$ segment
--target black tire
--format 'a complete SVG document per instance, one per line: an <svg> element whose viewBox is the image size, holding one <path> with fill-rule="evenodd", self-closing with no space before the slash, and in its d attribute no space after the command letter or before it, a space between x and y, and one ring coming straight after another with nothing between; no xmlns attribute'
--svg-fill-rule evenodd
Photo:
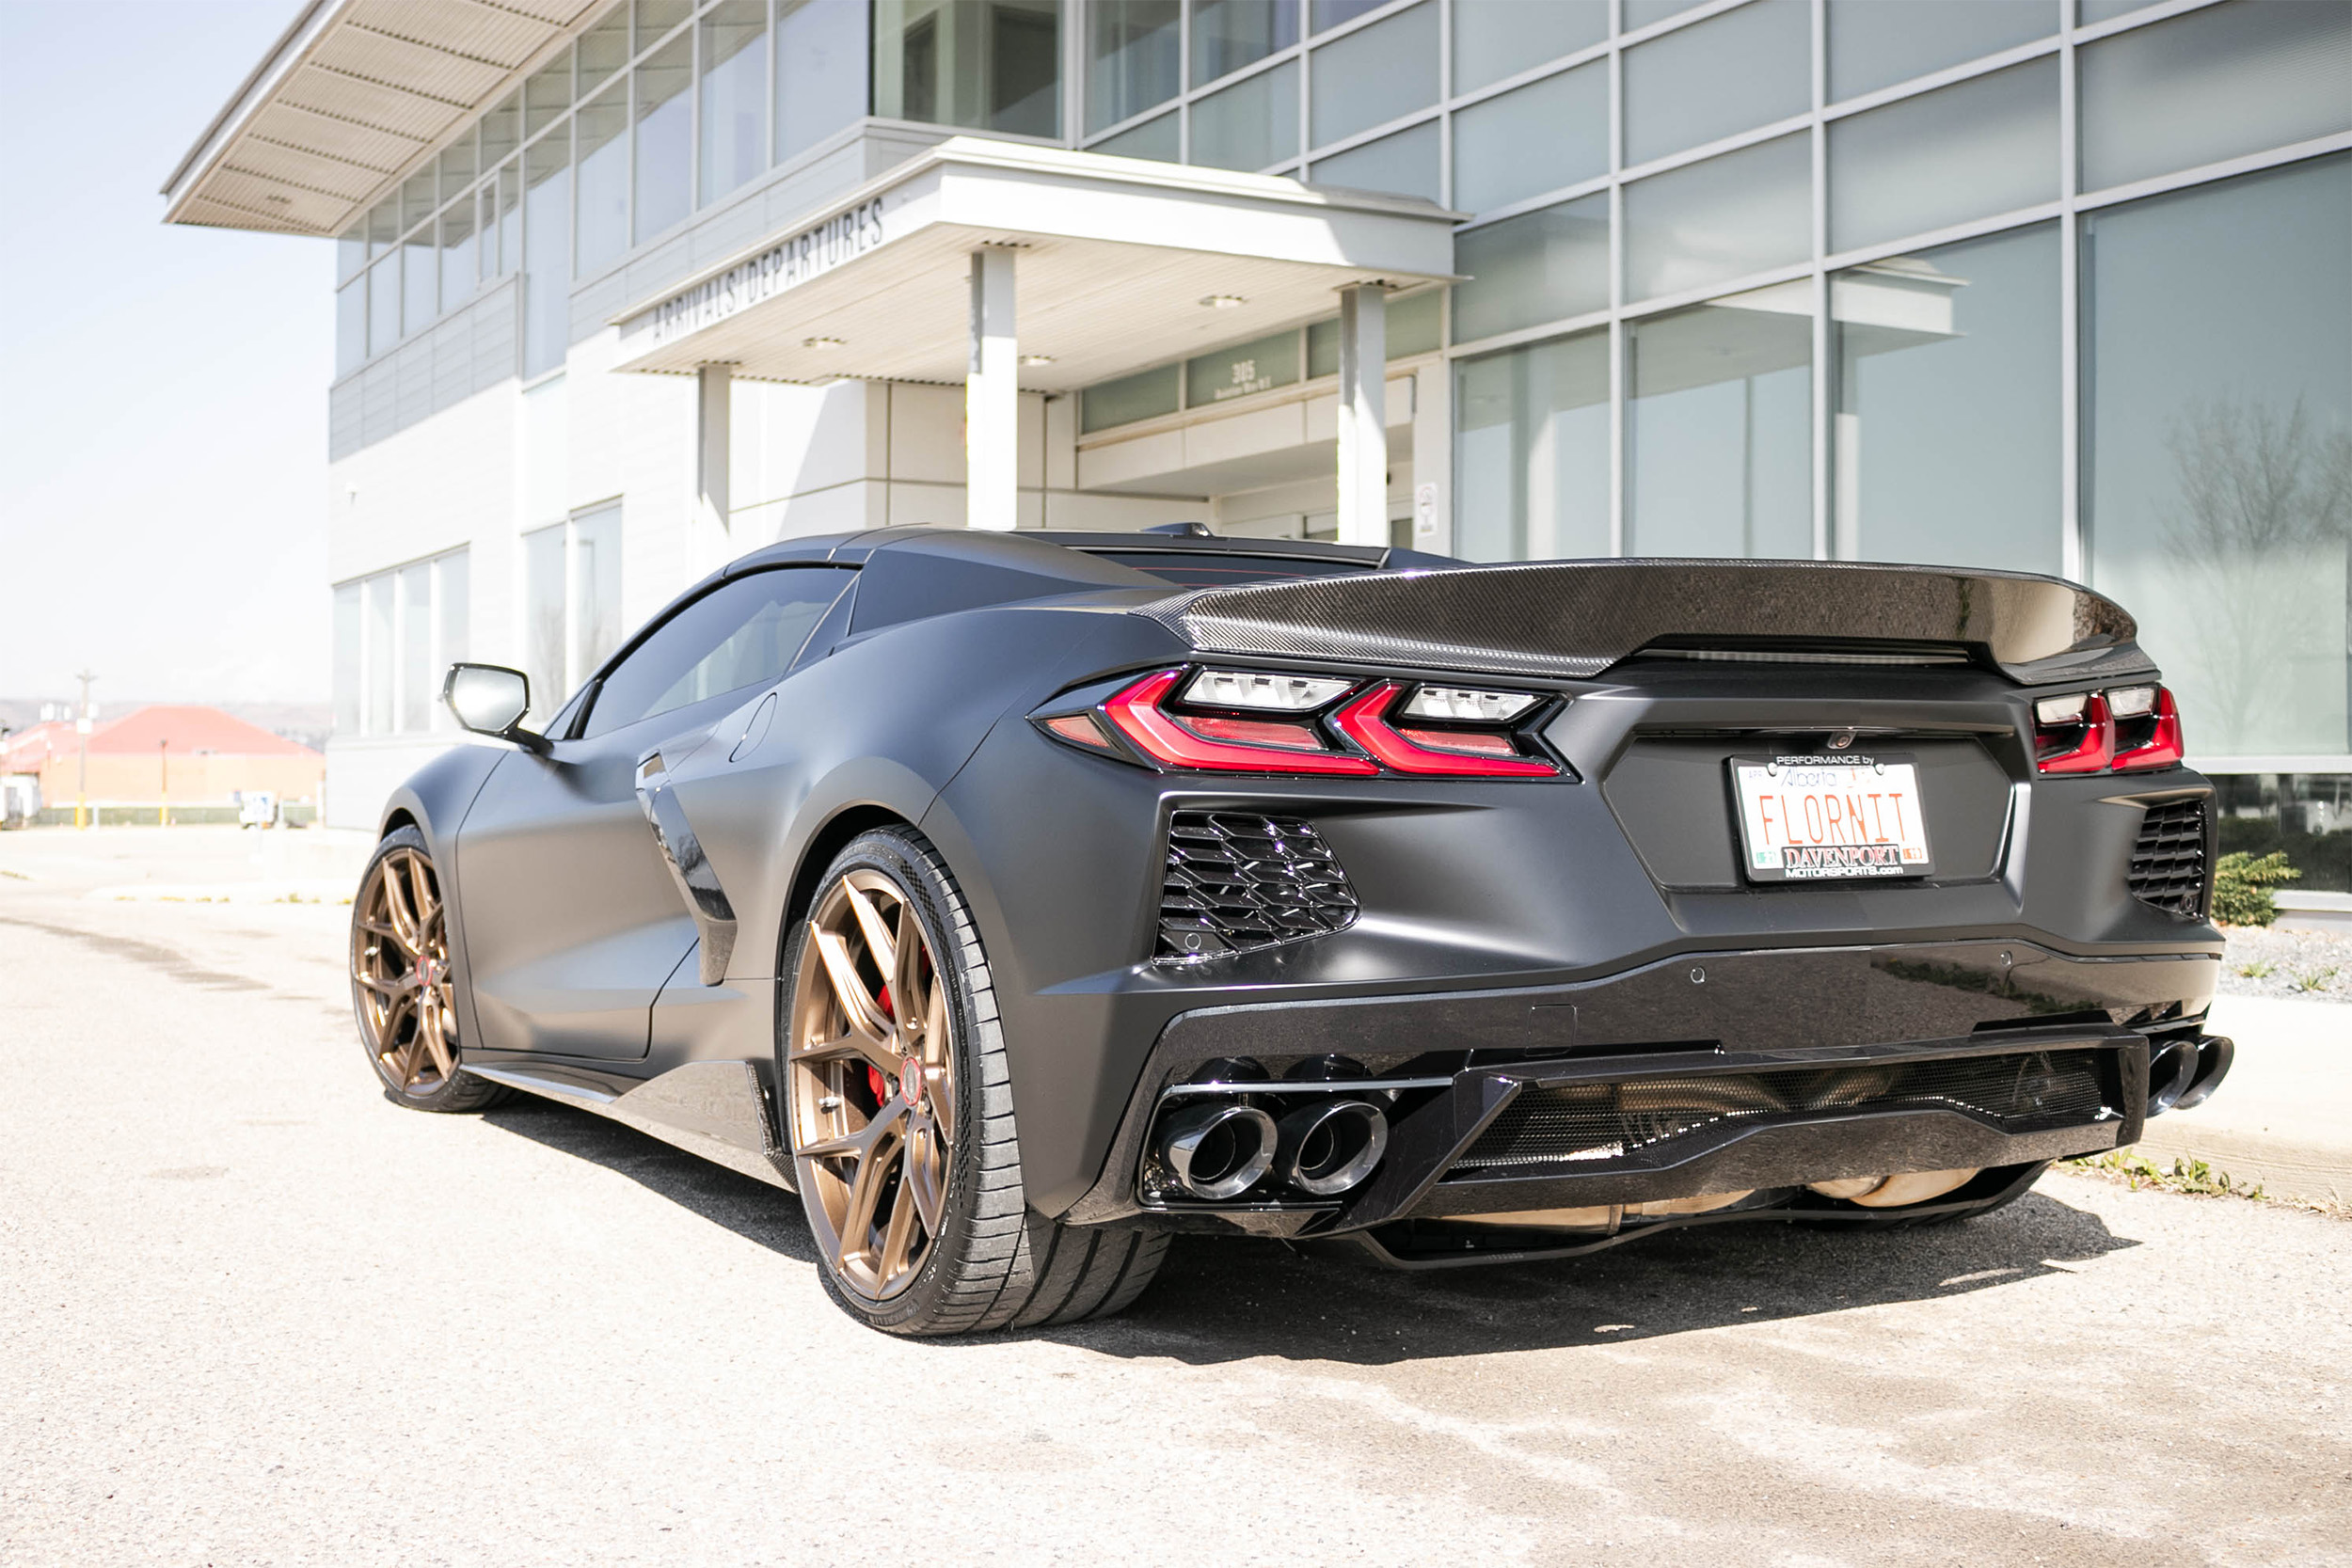
<svg viewBox="0 0 2352 1568"><path fill-rule="evenodd" d="M454 979L447 974L447 929L436 870L423 834L412 825L387 833L371 858L354 899L350 963L355 1020L363 1050L388 1099L408 1109L437 1113L475 1113L507 1099L512 1091L463 1070L453 1006ZM384 979L416 978L416 943L372 917L383 912L376 900L388 878L405 877L404 887L416 883L420 869L433 901L423 950L434 955L424 989L434 992L434 1006L391 1017L389 1037L384 1037L387 1010L381 999ZM427 1016L442 1020L442 1053L404 1071L398 1069L404 1047L426 1027ZM437 1058L445 1053L450 1067L443 1071Z"/></svg>
<svg viewBox="0 0 2352 1568"><path fill-rule="evenodd" d="M854 872L879 873L895 886L922 928L948 1005L955 1106L940 1227L913 1279L878 1301L850 1282L833 1257L820 1258L819 1273L829 1292L845 1310L878 1330L906 1336L946 1336L1069 1323L1115 1314L1134 1303L1155 1275L1166 1254L1166 1235L1063 1225L1028 1210L1024 1190L1014 1106L993 978L977 929L952 875L929 840L909 826L868 831L842 849L818 882L818 899ZM788 1042L812 922L802 917L787 939L775 1037L781 1118L800 1167L802 1195L822 1254L832 1222L821 1213L802 1146Z"/></svg>

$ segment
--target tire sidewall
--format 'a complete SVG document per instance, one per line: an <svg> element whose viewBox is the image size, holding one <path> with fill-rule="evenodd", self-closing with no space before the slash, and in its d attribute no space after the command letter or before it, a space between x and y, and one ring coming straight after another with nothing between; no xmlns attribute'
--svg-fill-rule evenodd
<svg viewBox="0 0 2352 1568"><path fill-rule="evenodd" d="M903 1290L881 1303L870 1302L841 1285L829 1259L818 1259L818 1272L828 1292L847 1310L878 1330L920 1333L973 1240L974 1198L980 1176L980 1034L999 1027L993 1019L982 1019L976 1004L975 971L986 973L975 930L967 943L956 940L961 896L931 847L911 829L883 828L862 833L838 853L817 884L810 907L796 920L786 947L774 1037L774 1067L785 1142L792 1152L804 1212L817 1202L800 1175L787 1053L803 946L813 909L844 876L859 868L882 872L901 889L947 985L955 1067L956 1129L943 1206L944 1224L915 1278ZM809 1214L813 1238L817 1233L817 1216Z"/></svg>
<svg viewBox="0 0 2352 1568"><path fill-rule="evenodd" d="M370 1068L388 1098L400 1104L424 1110L441 1110L480 1092L462 1069L465 1041L461 1035L456 1054L460 1069L427 1094L411 1094L389 1082L370 1044L366 1022L364 990L355 974L350 976L354 1023ZM373 851L359 880L360 895L354 900L351 941L358 940L358 924L365 911L364 894L383 860L397 850L409 849L422 856L433 867L437 880L441 882L445 929L448 924L446 881L441 879L440 868L421 830L407 824L385 835Z"/></svg>

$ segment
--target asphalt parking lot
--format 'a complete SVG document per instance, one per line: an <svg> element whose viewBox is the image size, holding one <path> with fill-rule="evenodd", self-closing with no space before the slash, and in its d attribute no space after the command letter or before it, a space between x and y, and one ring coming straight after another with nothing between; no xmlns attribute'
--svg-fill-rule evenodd
<svg viewBox="0 0 2352 1568"><path fill-rule="evenodd" d="M1768 1227L1705 1229L1565 1263L1431 1276L1390 1274L1258 1243L1180 1243L1157 1288L1120 1322L962 1344L896 1342L851 1324L821 1293L804 1226L787 1196L582 1113L529 1103L469 1118L409 1115L384 1101L353 1040L340 950L347 910L329 904L126 902L88 895L106 873L0 842L0 1561L8 1564L1109 1562L2260 1564L2352 1561L2352 1224L2276 1206L2171 1196L2058 1175L2005 1213L1956 1228L1863 1236Z"/></svg>

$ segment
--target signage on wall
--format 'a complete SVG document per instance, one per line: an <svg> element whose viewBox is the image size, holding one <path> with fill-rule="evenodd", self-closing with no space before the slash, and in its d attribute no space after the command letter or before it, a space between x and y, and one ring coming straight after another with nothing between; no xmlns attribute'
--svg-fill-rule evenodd
<svg viewBox="0 0 2352 1568"><path fill-rule="evenodd" d="M811 280L877 247L883 241L882 200L878 197L779 243L656 306L646 313L653 346L665 345Z"/></svg>

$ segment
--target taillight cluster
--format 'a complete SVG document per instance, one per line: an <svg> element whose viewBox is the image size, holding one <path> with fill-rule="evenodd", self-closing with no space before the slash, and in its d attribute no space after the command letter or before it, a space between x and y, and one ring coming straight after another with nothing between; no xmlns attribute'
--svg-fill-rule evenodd
<svg viewBox="0 0 2352 1568"><path fill-rule="evenodd" d="M1520 732L1549 701L1538 694L1411 683L1182 667L1150 673L1083 706L1066 705L1041 712L1035 720L1045 731L1073 745L1139 760L1168 769L1350 777L1406 776L1493 779L1559 777L1563 769Z"/></svg>
<svg viewBox="0 0 2352 1568"><path fill-rule="evenodd" d="M2037 770L2043 774L2069 775L2148 770L2174 766L2184 760L2183 730L2172 693L2162 686L2147 685L2040 699L2034 705Z"/></svg>

